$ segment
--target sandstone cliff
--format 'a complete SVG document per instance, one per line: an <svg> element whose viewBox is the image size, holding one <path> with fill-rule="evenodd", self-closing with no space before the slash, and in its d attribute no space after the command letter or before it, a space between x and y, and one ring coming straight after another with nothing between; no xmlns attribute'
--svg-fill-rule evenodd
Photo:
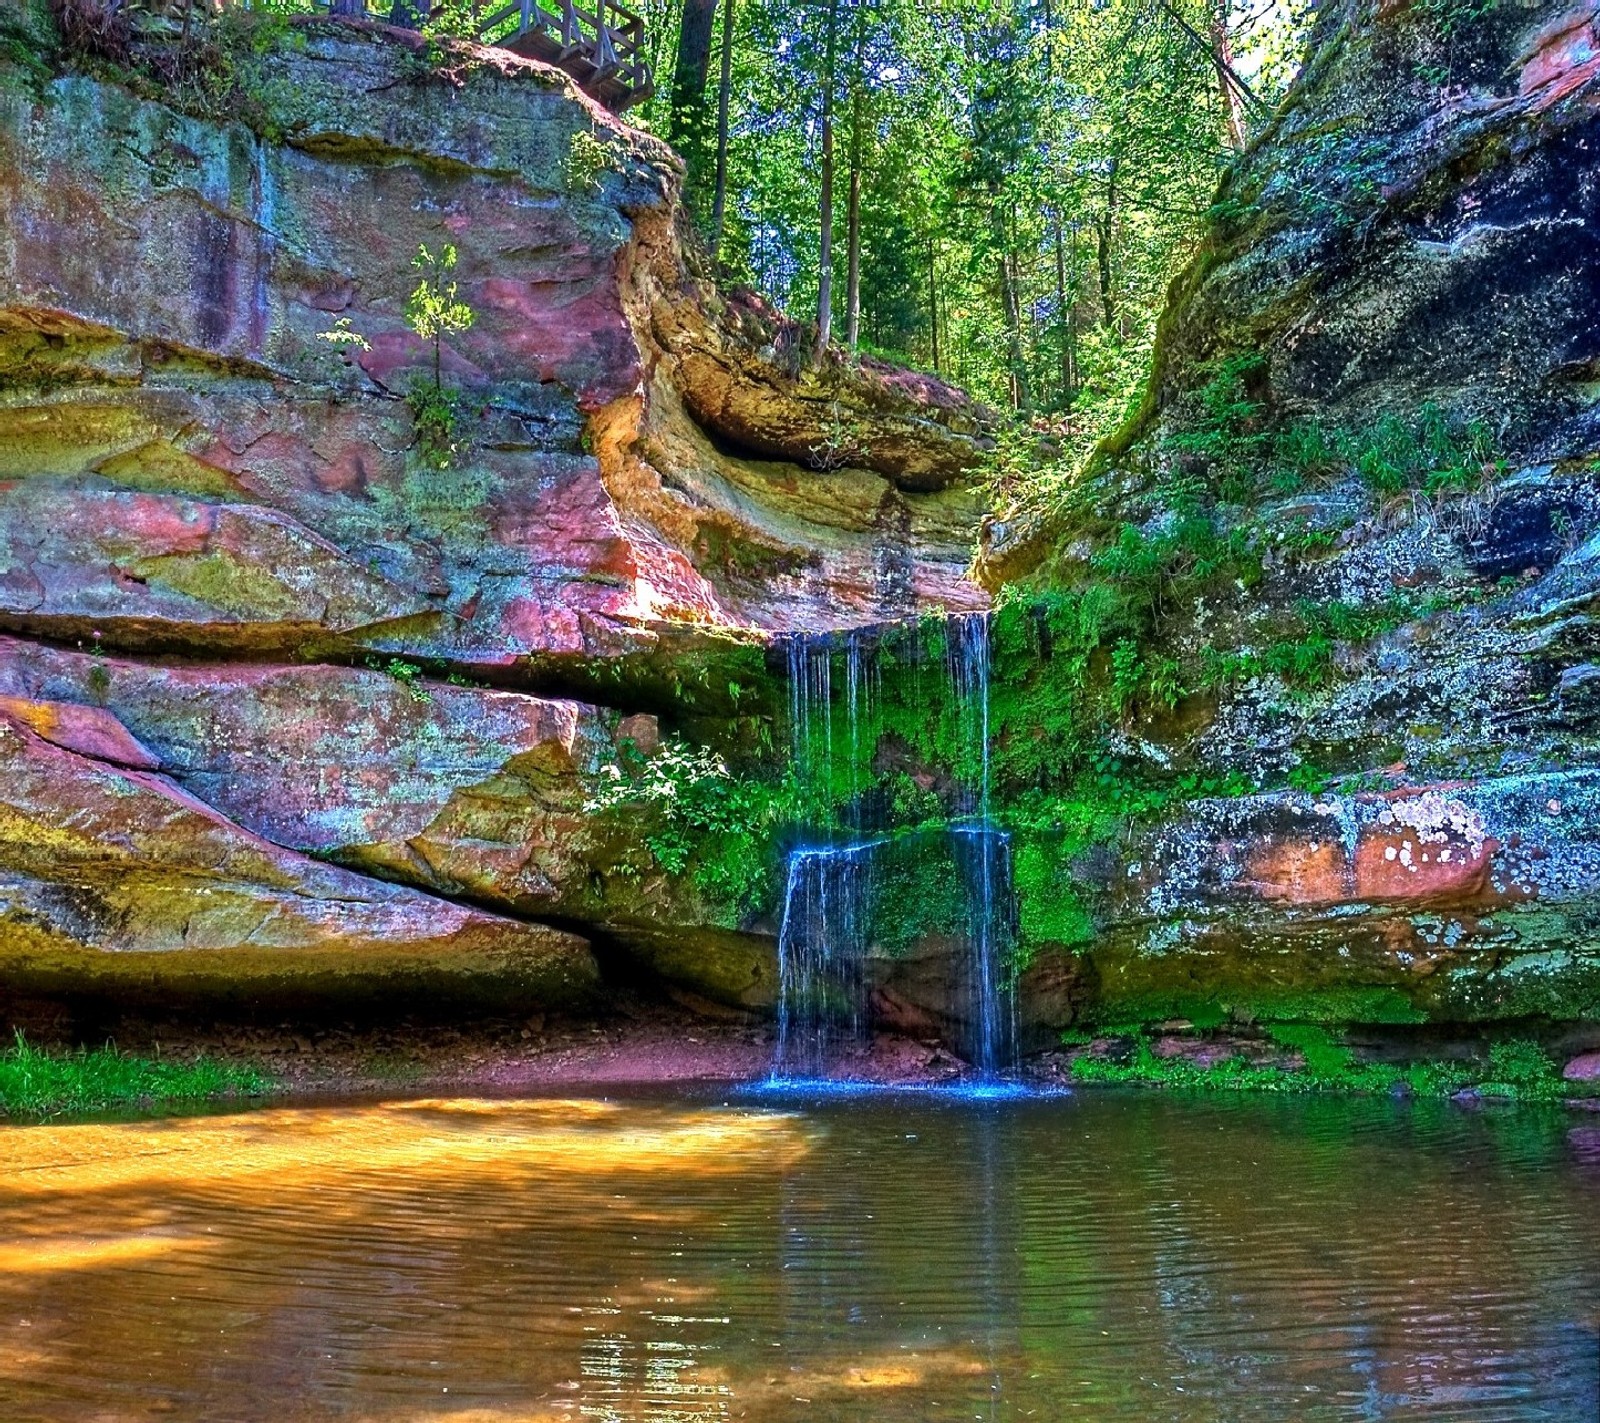
<svg viewBox="0 0 1600 1423"><path fill-rule="evenodd" d="M1600 434L1595 419L1600 257L1600 64L1595 6L1560 3L1396 4L1343 0L1322 8L1307 69L1272 126L1224 182L1207 246L1173 289L1150 398L1137 421L1107 448L1064 523L994 529L987 554L991 575L1020 574L1040 589L1138 588L1149 620L1127 634L1113 748L1119 776L1160 787L1115 838L1071 842L1047 883L1092 907L1094 930L1057 960L1076 977L1078 1003L1103 1022L1225 1015L1361 1022L1570 1021L1600 1017L1600 821L1595 608L1600 597ZM1103 647L1089 656L1092 677L1114 675Z"/></svg>
<svg viewBox="0 0 1600 1423"><path fill-rule="evenodd" d="M736 1002L772 999L770 923L753 933L663 871L642 844L643 820L586 811L626 745L648 748L681 723L736 748L772 695L766 648L775 629L830 629L985 599L965 575L980 502L967 473L983 448L985 416L954 390L886 368L797 361L795 330L753 302L728 302L694 274L676 231L679 163L664 147L595 107L555 70L495 52L461 50L440 68L411 36L356 22L296 21L233 76L249 124L145 81L72 66L33 9L7 6L0 55L0 715L9 773L0 816L0 969L11 988L105 984L161 994L196 976L290 988L328 976L381 981L409 963L425 982L500 983L547 1002L577 1002L595 987L594 933L677 979ZM430 374L432 354L404 320L416 251L448 245L475 322L446 341L441 368L466 412L464 457L423 459L407 394Z"/></svg>

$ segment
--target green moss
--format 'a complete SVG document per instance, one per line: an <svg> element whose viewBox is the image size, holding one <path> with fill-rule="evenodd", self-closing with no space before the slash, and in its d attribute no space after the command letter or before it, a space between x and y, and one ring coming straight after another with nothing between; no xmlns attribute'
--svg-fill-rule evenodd
<svg viewBox="0 0 1600 1423"><path fill-rule="evenodd" d="M1070 948L1091 942L1097 930L1093 913L1077 888L1061 839L1030 833L1019 834L1013 846L1014 885L1018 903L1018 937L1023 967L1044 944Z"/></svg>
<svg viewBox="0 0 1600 1423"><path fill-rule="evenodd" d="M33 1046L18 1032L14 1045L0 1054L0 1113L10 1116L40 1117L133 1105L150 1105L262 1094L269 1088L268 1079L259 1071L200 1057L184 1062L151 1059L123 1054L113 1047L53 1053Z"/></svg>
<svg viewBox="0 0 1600 1423"><path fill-rule="evenodd" d="M1560 946L1510 957L1488 974L1458 974L1438 990L1439 1009L1468 1021L1534 1019L1556 1022L1600 1021L1600 956ZM1525 947L1553 940L1559 945L1571 936L1575 927L1564 907L1532 905L1516 912L1517 938Z"/></svg>
<svg viewBox="0 0 1600 1423"><path fill-rule="evenodd" d="M966 911L965 888L946 835L922 833L900 838L876 853L872 937L875 947L891 956L901 955L922 939L953 934L963 922Z"/></svg>
<svg viewBox="0 0 1600 1423"><path fill-rule="evenodd" d="M1252 982L1249 964L1208 961L1205 967L1210 983L1195 983L1193 966L1165 966L1154 960L1139 962L1137 975L1112 974L1109 964L1100 966L1099 992L1079 1010L1087 1025L1146 1025L1179 1019L1212 1026L1228 1021L1240 1024L1388 1025L1415 1025L1427 1021L1428 1015L1400 990L1382 986L1334 984L1296 988L1273 983ZM1177 981L1172 988L1155 986L1162 977ZM1303 970L1309 975L1315 969L1308 963ZM1353 971L1334 967L1334 973Z"/></svg>
<svg viewBox="0 0 1600 1423"><path fill-rule="evenodd" d="M301 598L284 584L273 569L254 565L219 552L206 553L160 555L131 562L130 572L139 579L169 588L206 606L244 619L264 621L294 621L305 616Z"/></svg>
<svg viewBox="0 0 1600 1423"><path fill-rule="evenodd" d="M1071 1065L1074 1082L1133 1084L1169 1088L1296 1093L1319 1092L1390 1093L1401 1090L1424 1096L1445 1096L1470 1088L1482 1095L1534 1102L1554 1101L1571 1094L1548 1057L1535 1043L1513 1040L1492 1045L1487 1063L1423 1060L1402 1064L1363 1061L1322 1027L1304 1026L1272 1029L1271 1040L1295 1053L1298 1063L1263 1063L1235 1054L1202 1065L1182 1056L1160 1056L1146 1037L1137 1033L1123 1056L1079 1055Z"/></svg>

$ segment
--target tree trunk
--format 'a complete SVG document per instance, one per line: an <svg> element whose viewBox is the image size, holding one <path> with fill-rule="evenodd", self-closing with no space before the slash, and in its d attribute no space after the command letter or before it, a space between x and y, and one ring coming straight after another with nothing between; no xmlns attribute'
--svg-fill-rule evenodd
<svg viewBox="0 0 1600 1423"><path fill-rule="evenodd" d="M928 265L931 343L931 353L933 369L936 375L941 374L937 270L937 251L936 238L929 236Z"/></svg>
<svg viewBox="0 0 1600 1423"><path fill-rule="evenodd" d="M1000 253L998 265L1003 316L1006 333L1014 408L1020 411L1029 411L1032 405L1031 386L1023 347L1021 312L1018 271L1015 260L1015 244L1010 225L1007 221L1008 209L996 193L994 199L994 221L996 244Z"/></svg>
<svg viewBox="0 0 1600 1423"><path fill-rule="evenodd" d="M861 172L853 164L849 178L847 205L847 334L849 353L852 360L856 359L859 343L860 313L860 216Z"/></svg>
<svg viewBox="0 0 1600 1423"><path fill-rule="evenodd" d="M712 225L712 249L714 257L720 257L726 207L731 76L735 22L735 0L724 0L718 102L716 170Z"/></svg>
<svg viewBox="0 0 1600 1423"><path fill-rule="evenodd" d="M1109 167L1105 206L1102 213L1095 218L1097 241L1097 263L1100 295L1104 325L1108 330L1116 327L1116 308L1113 284L1112 242L1116 212L1117 192L1116 186L1117 160L1114 156Z"/></svg>
<svg viewBox="0 0 1600 1423"><path fill-rule="evenodd" d="M1212 51L1221 97L1225 130L1228 146L1235 152L1242 151L1247 141L1247 129L1244 111L1244 101L1235 77L1231 35L1228 23L1229 0L1212 0L1210 34Z"/></svg>
<svg viewBox="0 0 1600 1423"><path fill-rule="evenodd" d="M822 359L831 341L832 297L833 159L834 140L833 117L839 0L828 0L825 40L825 58L823 82L821 135L822 147L818 281L818 330L816 359Z"/></svg>
<svg viewBox="0 0 1600 1423"><path fill-rule="evenodd" d="M863 131L866 112L865 53L867 34L864 0L856 0L856 26L852 80L852 102L847 224L847 294L846 298L849 353L852 361L857 357L860 322L861 204Z"/></svg>
<svg viewBox="0 0 1600 1423"><path fill-rule="evenodd" d="M687 170L685 194L691 208L695 207L704 176L708 128L705 104L717 0L683 0L677 57L672 89L669 132L671 143L685 159Z"/></svg>
<svg viewBox="0 0 1600 1423"><path fill-rule="evenodd" d="M1061 409L1070 411L1076 396L1074 305L1068 302L1066 275L1067 264L1060 209L1053 214L1054 223L1055 272L1058 319L1059 360L1061 391Z"/></svg>

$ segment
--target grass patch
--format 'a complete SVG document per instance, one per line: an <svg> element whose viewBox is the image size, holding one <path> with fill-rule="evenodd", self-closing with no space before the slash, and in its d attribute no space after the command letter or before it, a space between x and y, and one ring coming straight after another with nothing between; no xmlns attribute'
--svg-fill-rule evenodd
<svg viewBox="0 0 1600 1423"><path fill-rule="evenodd" d="M235 1096L259 1095L268 1089L268 1079L257 1069L237 1066L202 1057L185 1062L154 1059L125 1054L113 1046L57 1052L35 1047L18 1031L14 1045L0 1053L0 1114L13 1117L43 1117L130 1105L156 1105L169 1102L193 1102Z"/></svg>

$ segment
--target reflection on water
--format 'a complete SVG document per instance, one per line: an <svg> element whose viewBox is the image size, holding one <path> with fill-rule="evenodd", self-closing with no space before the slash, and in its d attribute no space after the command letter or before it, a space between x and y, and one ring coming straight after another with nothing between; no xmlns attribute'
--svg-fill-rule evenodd
<svg viewBox="0 0 1600 1423"><path fill-rule="evenodd" d="M1596 1420L1600 1415L1600 1132L1557 1114L1368 1102L1289 1102L1085 1094L1043 1102L965 1103L906 1097L721 1105L711 1101L452 1101L278 1110L174 1121L0 1128L0 1418L7 1423L168 1419L250 1423L548 1423L552 1420L1096 1420Z"/></svg>

